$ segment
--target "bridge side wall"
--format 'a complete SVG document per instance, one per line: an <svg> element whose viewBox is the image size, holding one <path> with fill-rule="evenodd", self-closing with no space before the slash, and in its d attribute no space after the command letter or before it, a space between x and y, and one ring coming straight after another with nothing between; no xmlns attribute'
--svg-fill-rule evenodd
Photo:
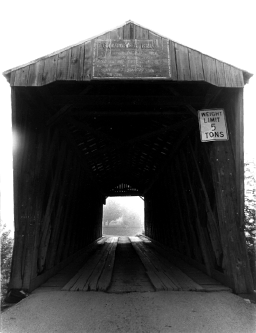
<svg viewBox="0 0 256 333"><path fill-rule="evenodd" d="M208 107L212 108L223 107L226 113L229 132L229 141L201 143L199 137L199 132L189 137L169 164L162 176L150 191L145 195L145 233L150 237L167 246L187 260L194 263L210 275L229 285L236 293L253 293L252 277L249 266L244 233L244 221L243 206L244 202L243 169L243 89L227 89L221 92L217 100Z"/></svg>
<svg viewBox="0 0 256 333"><path fill-rule="evenodd" d="M30 290L30 281L47 272L101 236L102 232L102 196L98 193L87 174L83 165L65 137L65 132L61 129L47 126L45 113L40 111L40 105L30 105L22 99L17 89L12 88L13 128L15 134L14 165L14 204L15 234L10 289L21 289Z"/></svg>

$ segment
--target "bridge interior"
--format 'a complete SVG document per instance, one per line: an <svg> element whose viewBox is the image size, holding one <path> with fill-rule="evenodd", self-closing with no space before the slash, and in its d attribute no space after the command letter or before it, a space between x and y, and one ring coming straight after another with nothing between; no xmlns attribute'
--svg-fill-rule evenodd
<svg viewBox="0 0 256 333"><path fill-rule="evenodd" d="M52 84L45 88L38 88L45 91L44 99L53 110L57 110L48 121L49 126L56 126L61 130L67 133L66 140L74 144L80 156L87 165L93 180L103 194L108 195L141 195L148 191L160 171L174 153L183 137L194 130L197 120L195 110L205 105L205 96L211 85L203 84L180 84L145 82L131 82L107 82L79 83Z"/></svg>
<svg viewBox="0 0 256 333"><path fill-rule="evenodd" d="M10 288L33 290L73 260L83 254L87 246L102 236L102 212L107 196L144 196L145 206L145 235L167 247L180 257L215 279L234 289L247 289L249 275L233 279L232 275L237 269L229 259L233 254L225 247L229 227L223 221L228 214L235 215L237 210L236 199L228 205L221 198L223 187L226 191L225 198L237 196L235 189L239 177L235 170L238 154L236 130L230 132L230 142L201 143L197 115L198 109L225 107L227 120L231 129L237 121L233 111L239 109L242 91L238 88L221 88L205 82L174 82L162 80L93 81L87 82L58 81L39 87L12 87L13 127L19 138L14 157L14 189L16 237ZM234 241L244 243L243 234L237 234L236 227L232 231ZM232 251L239 251L246 256L244 247L237 249L231 243ZM236 224L237 215L229 221ZM226 168L232 171L226 174Z"/></svg>

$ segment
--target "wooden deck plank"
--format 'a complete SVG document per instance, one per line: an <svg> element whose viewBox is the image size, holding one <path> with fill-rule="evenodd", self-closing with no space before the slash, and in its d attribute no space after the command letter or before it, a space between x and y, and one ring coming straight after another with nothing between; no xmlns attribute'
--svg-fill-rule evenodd
<svg viewBox="0 0 256 333"><path fill-rule="evenodd" d="M88 282L90 278L98 264L102 257L105 256L105 252L109 246L109 245L110 244L105 242L104 244L100 246L100 247L94 255L90 258L85 266L83 271L79 278L75 284L70 290L72 291L83 290L89 290L87 282Z"/></svg>
<svg viewBox="0 0 256 333"><path fill-rule="evenodd" d="M181 271L181 270L174 265L172 264L166 259L155 251L150 249L149 244L149 243L145 244L144 245L144 250L147 254L149 258L149 259L155 266L158 270L164 272L165 274L172 282L176 287L177 288L173 290L184 290L203 291L203 288L198 284ZM142 243L141 246L143 246Z"/></svg>
<svg viewBox="0 0 256 333"><path fill-rule="evenodd" d="M170 254L163 248L158 245L147 238L146 236L140 235L140 237L143 241L146 244L166 258L167 261L176 266L185 274L189 277L196 283L202 287L204 291L215 291L213 290L219 291L223 290L224 291L231 291L231 289L223 285L222 284L206 274L194 267L190 265L181 259L174 256L174 255Z"/></svg>
<svg viewBox="0 0 256 333"><path fill-rule="evenodd" d="M157 273L157 272L154 267L148 259L143 253L136 242L135 242L131 239L130 239L133 247L137 253L141 260L146 270L146 272L150 280L156 291L166 290L166 288L164 284L162 282Z"/></svg>
<svg viewBox="0 0 256 333"><path fill-rule="evenodd" d="M105 243L105 248L102 255L101 259L98 262L94 269L92 274L87 281L83 289L85 291L97 291L98 281L104 269L109 253L110 252L112 247L115 240L115 238L113 237L111 237L109 243L107 240Z"/></svg>
<svg viewBox="0 0 256 333"><path fill-rule="evenodd" d="M156 256L145 247L141 241L137 241L136 244L140 249L141 251L148 259L155 268L157 272L157 274L165 286L165 290L172 290L176 291L181 290L181 287L178 282L173 279L170 278L170 274L168 274L167 270L164 270L164 268L162 264Z"/></svg>
<svg viewBox="0 0 256 333"><path fill-rule="evenodd" d="M100 246L101 248L98 249L98 251L101 250L102 252L102 247L104 244L107 240L110 237L104 237L97 241L97 245L94 245L91 249L90 247L88 250L88 253L85 259L86 262L85 263L81 269L74 275L62 289L63 291L67 291L71 290L75 286L77 282L81 277L84 271L88 269L88 263L93 260L93 257L89 258L90 255L92 254L93 248L94 247L95 249L95 246L98 247Z"/></svg>
<svg viewBox="0 0 256 333"><path fill-rule="evenodd" d="M117 245L118 239L118 237L114 237L114 241L108 255L104 269L98 281L97 289L101 291L107 291L110 286L112 278L113 270L115 259L115 253Z"/></svg>

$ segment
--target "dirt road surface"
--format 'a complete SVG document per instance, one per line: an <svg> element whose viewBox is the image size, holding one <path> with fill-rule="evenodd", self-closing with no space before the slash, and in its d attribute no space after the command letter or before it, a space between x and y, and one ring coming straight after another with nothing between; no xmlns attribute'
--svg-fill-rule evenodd
<svg viewBox="0 0 256 333"><path fill-rule="evenodd" d="M204 293L200 292L135 292L122 294L98 292L73 292L53 291L48 288L38 290L38 291L14 306L6 310L2 315L2 333L114 333L118 332L141 333L175 333L179 332L198 333L218 333L256 333L256 306L231 293L223 292Z"/></svg>

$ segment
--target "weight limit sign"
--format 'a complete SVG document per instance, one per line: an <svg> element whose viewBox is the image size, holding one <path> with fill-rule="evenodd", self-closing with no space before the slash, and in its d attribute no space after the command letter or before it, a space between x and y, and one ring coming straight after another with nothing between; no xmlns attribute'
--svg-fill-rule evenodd
<svg viewBox="0 0 256 333"><path fill-rule="evenodd" d="M211 110L202 110L198 111L198 114L200 130L201 141L203 142L214 141L225 141L229 139L228 136L225 113L223 109L213 109Z"/></svg>

